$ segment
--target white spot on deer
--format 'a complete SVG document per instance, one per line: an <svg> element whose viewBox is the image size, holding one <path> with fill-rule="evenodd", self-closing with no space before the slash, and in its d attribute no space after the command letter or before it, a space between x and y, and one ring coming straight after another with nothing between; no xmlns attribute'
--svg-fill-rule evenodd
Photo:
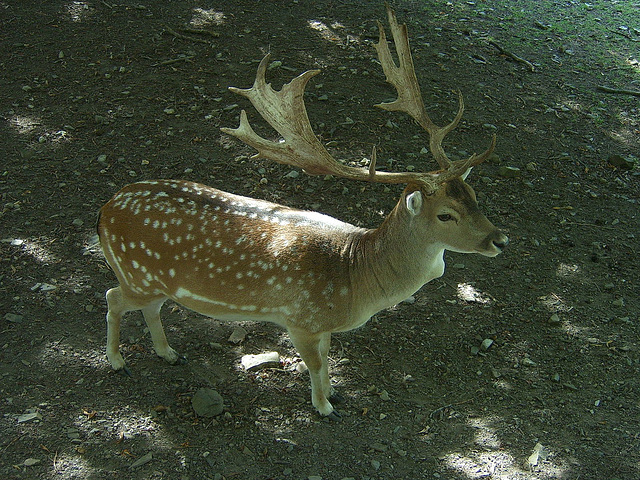
<svg viewBox="0 0 640 480"><path fill-rule="evenodd" d="M132 261L132 266L134 269L138 269L140 267L139 263L135 260Z"/></svg>
<svg viewBox="0 0 640 480"><path fill-rule="evenodd" d="M175 269L171 268L170 268L168 272L170 277L174 278L176 274L176 273Z"/></svg>

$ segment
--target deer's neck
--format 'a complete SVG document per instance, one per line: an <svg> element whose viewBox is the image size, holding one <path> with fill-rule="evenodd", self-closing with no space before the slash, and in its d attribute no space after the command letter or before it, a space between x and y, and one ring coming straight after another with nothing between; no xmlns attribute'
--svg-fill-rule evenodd
<svg viewBox="0 0 640 480"><path fill-rule="evenodd" d="M396 207L379 228L364 232L354 243L352 254L352 284L357 286L353 302L368 312L361 312L372 315L383 309L394 305L409 297L429 281L444 274L444 247L423 237L419 238L412 229L409 221Z"/></svg>

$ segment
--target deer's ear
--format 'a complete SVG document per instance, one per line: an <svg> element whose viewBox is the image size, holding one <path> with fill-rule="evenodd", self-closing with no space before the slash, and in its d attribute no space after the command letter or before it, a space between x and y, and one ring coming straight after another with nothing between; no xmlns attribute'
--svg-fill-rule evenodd
<svg viewBox="0 0 640 480"><path fill-rule="evenodd" d="M469 167L461 176L461 178L464 182L470 173L473 167Z"/></svg>
<svg viewBox="0 0 640 480"><path fill-rule="evenodd" d="M423 199L422 194L419 190L417 190L406 196L405 200L407 209L411 215L415 216L419 214L421 211L423 203Z"/></svg>

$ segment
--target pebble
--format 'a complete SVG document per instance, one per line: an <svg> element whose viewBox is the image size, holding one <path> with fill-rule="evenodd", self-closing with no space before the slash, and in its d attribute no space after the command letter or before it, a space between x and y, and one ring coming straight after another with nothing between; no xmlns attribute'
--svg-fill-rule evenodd
<svg viewBox="0 0 640 480"><path fill-rule="evenodd" d="M198 416L209 417L213 417L223 413L223 397L216 391L209 388L201 388L193 395L191 402L194 410Z"/></svg>
<svg viewBox="0 0 640 480"><path fill-rule="evenodd" d="M504 178L513 178L518 177L522 174L520 169L516 167L506 166L501 166L498 170L498 175L499 175Z"/></svg>
<svg viewBox="0 0 640 480"><path fill-rule="evenodd" d="M241 360L241 364L246 371L249 372L255 371L266 368L276 368L280 366L280 356L278 352L267 352L262 354L250 355L244 355Z"/></svg>
<svg viewBox="0 0 640 480"><path fill-rule="evenodd" d="M557 325L561 323L561 320L557 313L553 313L555 314L552 314L548 321L550 325Z"/></svg>
<svg viewBox="0 0 640 480"><path fill-rule="evenodd" d="M10 313L8 313L4 315L4 319L9 322L12 323L21 323L23 319L23 316L18 314Z"/></svg>
<svg viewBox="0 0 640 480"><path fill-rule="evenodd" d="M28 413L18 416L18 423L23 423L35 420L37 419L38 420L42 419L42 415L40 413L36 412L31 412L33 413Z"/></svg>
<svg viewBox="0 0 640 480"><path fill-rule="evenodd" d="M608 163L615 167L625 170L629 170L633 169L634 165L634 161L621 156L622 155L615 154L608 157Z"/></svg>
<svg viewBox="0 0 640 480"><path fill-rule="evenodd" d="M481 350L486 351L493 345L494 341L491 339L484 339L481 344Z"/></svg>
<svg viewBox="0 0 640 480"><path fill-rule="evenodd" d="M139 467L148 463L153 459L151 451L145 455L141 457L131 464L129 468L131 469Z"/></svg>
<svg viewBox="0 0 640 480"><path fill-rule="evenodd" d="M235 327L232 333L228 339L230 343L238 344L244 341L248 332L243 328L238 326L239 327Z"/></svg>

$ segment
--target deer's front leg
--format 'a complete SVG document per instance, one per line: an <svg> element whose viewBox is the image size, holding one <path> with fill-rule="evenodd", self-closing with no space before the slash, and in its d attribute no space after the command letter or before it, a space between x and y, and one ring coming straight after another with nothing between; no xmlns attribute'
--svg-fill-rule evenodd
<svg viewBox="0 0 640 480"><path fill-rule="evenodd" d="M310 334L309 332L299 329L289 328L289 334L294 346L307 366L310 374L312 393L312 403L321 415L337 421L341 419L340 415L334 408L328 398L332 395L328 370L328 352L330 344L330 333Z"/></svg>

